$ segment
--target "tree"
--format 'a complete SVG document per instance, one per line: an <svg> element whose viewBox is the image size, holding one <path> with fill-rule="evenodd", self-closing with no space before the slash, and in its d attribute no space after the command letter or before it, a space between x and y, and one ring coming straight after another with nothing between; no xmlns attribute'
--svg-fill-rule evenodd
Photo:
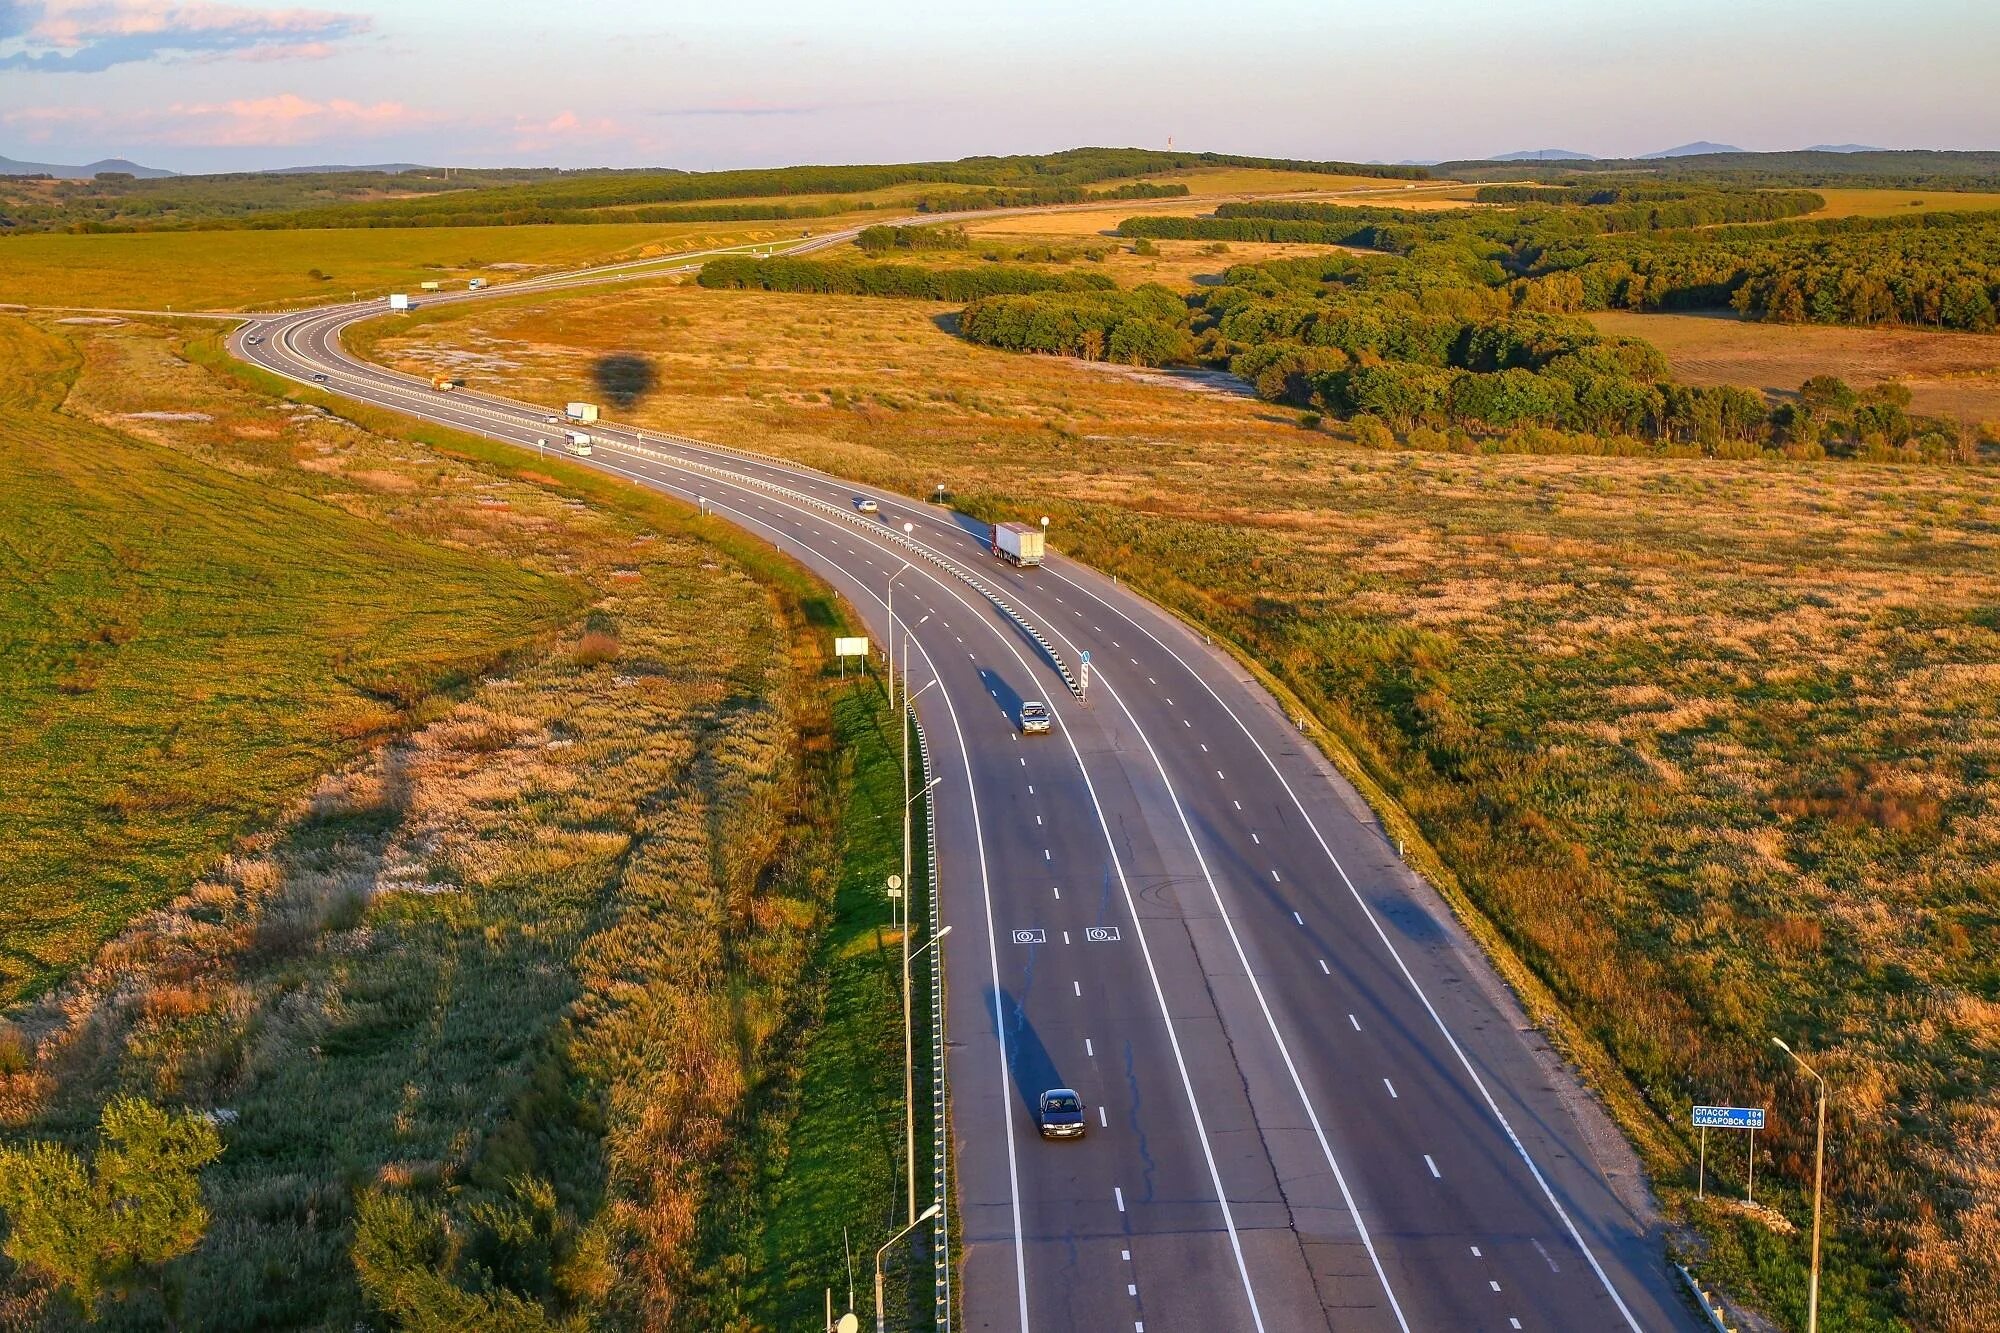
<svg viewBox="0 0 2000 1333"><path fill-rule="evenodd" d="M91 1165L59 1146L39 1142L24 1149L0 1149L0 1207L10 1222L5 1252L24 1267L41 1272L69 1291L92 1318L105 1294L122 1295L143 1275L158 1283L165 1264L191 1251L204 1235L209 1216L200 1199L198 1172L222 1154L221 1138L208 1119L189 1113L172 1114L137 1098L122 1098L107 1105L100 1119L99 1148Z"/></svg>

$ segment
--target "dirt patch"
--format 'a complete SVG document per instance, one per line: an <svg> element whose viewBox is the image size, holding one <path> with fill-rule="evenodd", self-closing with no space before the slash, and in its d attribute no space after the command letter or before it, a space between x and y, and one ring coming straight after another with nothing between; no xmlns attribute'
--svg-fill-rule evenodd
<svg viewBox="0 0 2000 1333"><path fill-rule="evenodd" d="M1085 371L1116 376L1141 383L1175 388L1190 392L1255 398L1255 388L1240 377L1226 371L1185 368L1149 368L1071 358L1061 358L1069 365Z"/></svg>
<svg viewBox="0 0 2000 1333"><path fill-rule="evenodd" d="M1645 314L1606 312L1589 317L1604 332L1647 339L1662 350L1676 376L1697 385L1734 384L1788 397L1811 375L1832 373L1859 387L1892 379L1910 387L1913 411L1974 421L2000 420L2000 337L1905 328L1864 328L1756 323L1725 314Z"/></svg>

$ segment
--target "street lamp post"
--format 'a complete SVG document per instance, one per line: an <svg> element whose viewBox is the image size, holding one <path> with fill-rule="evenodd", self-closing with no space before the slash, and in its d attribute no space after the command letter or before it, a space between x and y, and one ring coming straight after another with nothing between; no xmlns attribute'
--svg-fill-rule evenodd
<svg viewBox="0 0 2000 1333"><path fill-rule="evenodd" d="M911 570L910 564L906 561L901 569L888 580L886 600L889 630L888 634L887 673L887 682L890 701L893 707L895 699L895 619L893 607L893 592L896 581Z"/></svg>
<svg viewBox="0 0 2000 1333"><path fill-rule="evenodd" d="M912 700L937 684L936 677L913 694L908 689L908 652L909 636L906 632L904 640L904 699L898 713L902 734L902 764L905 801L902 822L903 929L901 936L902 964L903 1033L905 1040L905 1084L908 1215L915 1216L913 1028L910 966L912 955L910 949L911 928L910 905L912 890L911 810L915 800L928 793L940 779L934 779L915 795L910 792L909 746L909 713ZM927 615L917 622L917 627L929 619Z"/></svg>
<svg viewBox="0 0 2000 1333"><path fill-rule="evenodd" d="M886 1333L886 1319L884 1305L884 1284L882 1261L886 1251L922 1222L930 1220L939 1210L939 1205L933 1204L923 1215L915 1219L894 1236L878 1250L875 1267L875 1308L877 1333Z"/></svg>
<svg viewBox="0 0 2000 1333"><path fill-rule="evenodd" d="M1817 1118L1814 1185L1813 1224L1810 1275L1808 1333L1817 1333L1817 1311L1819 1291L1824 1148L1827 1093L1824 1079L1780 1038L1773 1036L1772 1042L1794 1060L1817 1084Z"/></svg>

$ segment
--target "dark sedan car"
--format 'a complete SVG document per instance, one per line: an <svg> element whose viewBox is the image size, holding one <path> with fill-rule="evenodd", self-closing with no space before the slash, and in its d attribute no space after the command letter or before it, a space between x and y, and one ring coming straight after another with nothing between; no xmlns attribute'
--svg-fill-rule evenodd
<svg viewBox="0 0 2000 1333"><path fill-rule="evenodd" d="M1038 1099L1038 1117L1040 1133L1046 1138L1082 1137L1086 1128L1085 1108L1078 1093L1066 1088L1058 1088L1043 1092Z"/></svg>

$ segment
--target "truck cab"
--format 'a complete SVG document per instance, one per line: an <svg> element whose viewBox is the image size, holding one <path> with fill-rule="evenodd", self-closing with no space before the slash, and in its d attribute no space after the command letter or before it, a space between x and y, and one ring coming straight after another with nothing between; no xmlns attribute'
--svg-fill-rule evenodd
<svg viewBox="0 0 2000 1333"><path fill-rule="evenodd" d="M1051 716L1047 705L1041 701L1027 700L1020 705L1018 721L1021 733L1025 735L1049 733L1051 726Z"/></svg>

